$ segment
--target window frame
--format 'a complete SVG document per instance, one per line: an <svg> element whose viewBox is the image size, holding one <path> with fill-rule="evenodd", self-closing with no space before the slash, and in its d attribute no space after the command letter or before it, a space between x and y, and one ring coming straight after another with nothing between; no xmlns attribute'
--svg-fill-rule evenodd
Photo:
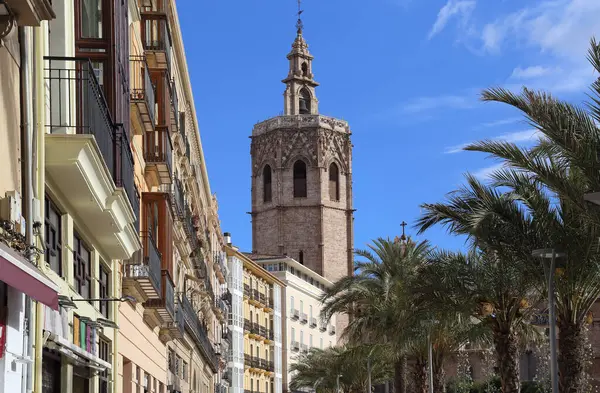
<svg viewBox="0 0 600 393"><path fill-rule="evenodd" d="M110 363L111 341L107 340L100 335L98 345L98 355L100 359ZM98 393L109 393L109 388L108 388L110 380L108 370L104 370L98 374Z"/></svg>
<svg viewBox="0 0 600 393"><path fill-rule="evenodd" d="M99 298L104 299L110 298L110 282L111 274L109 269L105 265L101 260L99 264L98 278ZM99 301L99 311L105 318L109 319L110 309L110 302L106 301ZM105 275L105 282L102 281Z"/></svg>
<svg viewBox="0 0 600 393"><path fill-rule="evenodd" d="M328 185L329 198L333 201L340 201L340 190L339 183L340 175L339 166L334 162L332 162L328 169L329 174L328 177L329 178Z"/></svg>
<svg viewBox="0 0 600 393"><path fill-rule="evenodd" d="M62 218L63 214L50 197L46 193L45 198L44 226L45 260L52 270L60 276L63 277L63 253L62 246L63 248L62 229ZM57 228L51 222L50 212L53 212L57 217ZM56 253L56 267L50 260L50 253ZM50 231L51 229L55 236L51 236Z"/></svg>
<svg viewBox="0 0 600 393"><path fill-rule="evenodd" d="M91 298L91 284L92 274L91 270L92 264L92 249L89 247L78 233L74 230L73 235L73 269L74 267L73 276L73 285L78 294L87 299ZM87 292L87 296L82 293L82 281L86 282ZM82 249L86 251L89 259L87 261L83 258Z"/></svg>
<svg viewBox="0 0 600 393"><path fill-rule="evenodd" d="M262 177L263 185L263 203L268 203L272 202L272 170L271 166L267 164L263 169Z"/></svg>
<svg viewBox="0 0 600 393"><path fill-rule="evenodd" d="M307 198L308 196L307 183L308 173L308 167L306 163L302 160L298 160L294 162L292 169L293 187L293 198Z"/></svg>

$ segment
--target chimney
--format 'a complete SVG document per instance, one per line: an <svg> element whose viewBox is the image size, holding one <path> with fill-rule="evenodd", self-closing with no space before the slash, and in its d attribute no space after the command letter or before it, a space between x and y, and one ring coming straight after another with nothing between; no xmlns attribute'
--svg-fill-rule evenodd
<svg viewBox="0 0 600 393"><path fill-rule="evenodd" d="M231 234L229 232L225 232L224 235L224 237L226 245L231 247L232 243L231 238Z"/></svg>

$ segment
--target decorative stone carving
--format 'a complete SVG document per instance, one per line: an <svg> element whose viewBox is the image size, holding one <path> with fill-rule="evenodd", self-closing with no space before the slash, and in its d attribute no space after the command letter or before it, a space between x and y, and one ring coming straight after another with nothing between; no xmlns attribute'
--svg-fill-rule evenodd
<svg viewBox="0 0 600 393"><path fill-rule="evenodd" d="M253 135L256 136L278 129L287 128L321 128L339 132L349 134L350 130L347 122L337 119L320 115L293 115L291 116L278 116L259 123L254 126Z"/></svg>
<svg viewBox="0 0 600 393"><path fill-rule="evenodd" d="M295 157L300 156L307 158L309 160L308 165L315 165L317 162L317 146L318 134L316 130L311 130L299 129L285 134L287 140L282 143L282 155L281 164L284 168L290 165L289 160Z"/></svg>
<svg viewBox="0 0 600 393"><path fill-rule="evenodd" d="M272 132L255 137L252 142L251 147L251 154L254 159L254 166L252 169L253 175L257 175L267 160L277 158L277 153L280 149L281 139L279 132Z"/></svg>
<svg viewBox="0 0 600 393"><path fill-rule="evenodd" d="M348 171L348 153L350 149L350 141L348 135L333 131L324 130L320 138L320 160L319 165L324 166L328 164L331 159L337 159L342 167L340 168L344 173Z"/></svg>

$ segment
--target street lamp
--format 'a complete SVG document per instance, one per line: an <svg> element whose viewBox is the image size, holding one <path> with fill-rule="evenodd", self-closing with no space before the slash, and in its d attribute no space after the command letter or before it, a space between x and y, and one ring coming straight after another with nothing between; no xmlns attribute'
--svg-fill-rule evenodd
<svg viewBox="0 0 600 393"><path fill-rule="evenodd" d="M560 258L566 255L563 253L559 253L554 249L540 249L532 251L532 256L539 258L543 260L543 265L546 277L548 281L548 299L549 317L550 339L550 350L551 354L550 365L551 377L552 393L558 393L558 377L557 354L556 331L555 293L554 282L556 263L556 258ZM550 261L548 267L546 261Z"/></svg>

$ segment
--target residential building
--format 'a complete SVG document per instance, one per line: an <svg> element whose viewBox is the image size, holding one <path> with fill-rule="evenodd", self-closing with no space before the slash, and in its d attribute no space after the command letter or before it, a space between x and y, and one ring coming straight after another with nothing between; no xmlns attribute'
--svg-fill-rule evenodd
<svg viewBox="0 0 600 393"><path fill-rule="evenodd" d="M294 362L299 354L308 352L312 348L325 349L337 344L336 319L335 315L330 321L324 321L320 317L322 307L321 298L325 290L331 287L332 283L290 257L281 256L246 255L268 272L279 279L284 285L282 291L282 323L283 371L283 391L290 391L289 384L293 375L290 371L290 367Z"/></svg>
<svg viewBox="0 0 600 393"><path fill-rule="evenodd" d="M232 311L230 319L230 329L232 336L232 345L230 354L228 371L231 381L231 393L282 393L283 375L285 371L282 360L282 299L283 283L258 265L232 245L228 234L226 242L230 245L226 246L229 270L228 282L232 297Z"/></svg>
<svg viewBox="0 0 600 393"><path fill-rule="evenodd" d="M254 126L251 137L252 221L252 253L262 255L288 255L326 279L334 282L353 273L353 220L352 187L352 146L348 122L320 114L315 89L319 84L315 81L312 67L313 57L303 36L302 21L298 20L296 37L288 54L289 66L288 76L283 80L286 86L284 94L284 114L261 122ZM337 318L338 331L345 325L346 318Z"/></svg>
<svg viewBox="0 0 600 393"><path fill-rule="evenodd" d="M55 17L50 1L0 1L0 392L19 392L31 389L35 376L33 361L36 357L34 350L36 327L41 321L36 315L43 306L58 311L58 286L47 277L40 268L43 263L39 231L42 220L39 209L43 196L43 186L40 193L39 153L44 151L43 139L33 141L42 131L33 120L37 109L33 103L36 82L41 75L39 66L43 59L39 52L34 51L33 26L38 26Z"/></svg>
<svg viewBox="0 0 600 393"><path fill-rule="evenodd" d="M221 392L228 386L220 379L226 364L221 354L229 339L226 333L228 307L225 296L227 271L223 251L223 237L220 231L216 199L211 193L200 140L195 108L176 8L173 0L129 0L129 81L131 140L135 165L135 182L140 195L140 235L142 249L123 264L123 293L137 299L120 307L120 340L118 360L122 368L117 383L123 393L136 393L143 389L149 392Z"/></svg>

